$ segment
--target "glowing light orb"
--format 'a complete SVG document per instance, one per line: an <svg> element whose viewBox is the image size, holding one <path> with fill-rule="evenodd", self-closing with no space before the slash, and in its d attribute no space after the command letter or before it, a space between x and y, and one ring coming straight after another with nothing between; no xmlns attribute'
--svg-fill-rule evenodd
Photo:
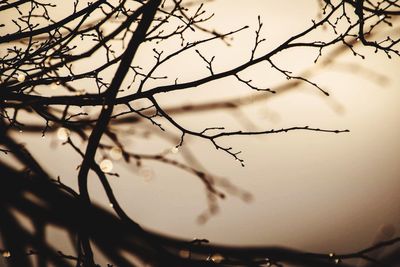
<svg viewBox="0 0 400 267"><path fill-rule="evenodd" d="M172 147L171 149L171 153L176 154L179 152L179 148L177 147Z"/></svg>
<svg viewBox="0 0 400 267"><path fill-rule="evenodd" d="M59 128L57 132L57 138L61 141L67 141L70 135L70 131L66 128Z"/></svg>
<svg viewBox="0 0 400 267"><path fill-rule="evenodd" d="M225 258L221 255L219 254L215 254L210 257L211 261L213 261L215 263L221 263L224 259Z"/></svg>
<svg viewBox="0 0 400 267"><path fill-rule="evenodd" d="M110 157L114 160L119 160L121 159L123 155L122 156L122 151L120 147L114 147L109 151Z"/></svg>
<svg viewBox="0 0 400 267"><path fill-rule="evenodd" d="M17 78L18 81L20 82L24 82L26 78L26 76L24 74L20 73Z"/></svg>
<svg viewBox="0 0 400 267"><path fill-rule="evenodd" d="M101 161L100 165L100 169L104 172L111 172L112 168L113 170L113 165L112 161L108 159L105 159Z"/></svg>

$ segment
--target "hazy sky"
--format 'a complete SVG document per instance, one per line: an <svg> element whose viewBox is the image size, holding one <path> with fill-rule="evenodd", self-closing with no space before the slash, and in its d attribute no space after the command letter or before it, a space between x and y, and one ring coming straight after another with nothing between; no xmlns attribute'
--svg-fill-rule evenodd
<svg viewBox="0 0 400 267"><path fill-rule="evenodd" d="M225 177L234 184L252 193L254 200L247 204L232 195L222 202L220 212L203 225L196 224L196 218L206 207L205 192L197 178L175 168L152 162L145 163L155 174L149 182L122 163L116 163L115 169L122 177L110 179L121 205L133 219L149 229L173 236L188 238L205 238L217 243L263 245L280 245L316 251L347 252L368 246L381 224L392 224L399 233L400 211L400 140L400 106L397 102L400 97L400 62L398 58L390 60L382 53L374 54L372 50L359 49L368 57L364 61L347 53L336 59L337 63L316 72L311 79L330 92L330 97L323 96L317 89L305 84L289 92L277 95L243 108L240 113L216 112L175 117L184 125L198 129L220 123L232 129L245 129L250 125L234 119L244 114L259 129L265 129L304 125L334 129L350 129L351 133L335 134L304 132L291 132L284 134L266 136L229 138L222 142L243 151L246 167L242 167L221 151L215 151L210 143L192 137L185 146L190 149L205 168L212 173ZM259 14L264 22L263 34L267 41L260 49L260 54L308 26L317 14L316 1L233 1L221 0L210 3L207 9L216 13L210 26L222 31L229 31L248 24L252 28L237 35L229 48L219 41L200 49L208 56L216 54L215 67L221 70L234 65L248 56L254 41L254 32ZM25 135L19 136L48 167L50 173L61 176L66 183L74 185L80 159L67 146L54 148L57 138ZM248 90L232 79L225 79L196 89L190 92L157 97L165 107L181 103L198 102L248 94ZM173 80L175 73L183 80L206 75L206 67L194 52L176 60L173 65L165 67ZM283 68L299 73L312 63L318 51L297 49L281 55L276 60ZM265 65L246 71L243 75L261 86L273 88L286 80L280 75L273 72ZM132 149L140 151L167 149L174 144L154 143L132 138L131 143ZM89 187L98 202L107 205L107 199L94 175ZM135 58L135 65L147 65L151 56L144 52ZM375 74L386 76L387 82L378 84ZM365 70L361 72L351 64L362 66ZM181 158L179 153L172 158Z"/></svg>

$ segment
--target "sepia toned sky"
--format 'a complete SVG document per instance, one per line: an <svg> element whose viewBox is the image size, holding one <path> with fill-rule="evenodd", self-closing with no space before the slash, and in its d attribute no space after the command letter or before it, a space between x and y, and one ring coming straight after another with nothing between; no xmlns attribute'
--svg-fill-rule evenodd
<svg viewBox="0 0 400 267"><path fill-rule="evenodd" d="M197 223L197 216L207 208L206 195L202 184L197 178L176 168L153 162L144 162L145 170L153 174L151 179L145 179L141 171L122 162L114 162L114 170L120 174L120 178L110 177L111 183L122 206L131 217L146 228L171 236L186 238L205 238L216 243L236 245L277 245L319 252L350 252L368 246L382 226L400 233L400 104L400 63L399 58L388 59L384 53L373 53L372 49L358 48L366 57L365 61L347 52L331 59L336 62L328 66L312 65L319 51L299 48L279 54L274 60L279 66L298 75L311 67L309 78L331 93L328 98L315 88L305 83L289 91L266 97L236 111L208 112L176 116L176 120L189 128L199 130L205 127L224 126L231 130L261 130L295 126L306 126L330 129L349 129L350 133L337 134L297 131L265 136L232 137L224 139L221 143L242 151L245 168L221 151L216 151L211 143L193 138L188 138L182 149L189 149L205 169L211 173L225 178L238 187L252 194L252 201L247 203L231 195L221 202L220 211L204 224ZM248 58L253 45L258 14L263 22L262 36L267 39L259 49L260 55L311 25L311 18L317 18L318 8L317 1L214 0L206 5L206 9L216 14L207 26L224 33L249 24L250 29L237 34L229 47L219 40L199 48L209 58L215 54L215 70L223 70L236 65ZM26 144L54 176L60 176L64 182L76 187L77 167L81 160L68 146L61 146L55 135L43 138L25 133L17 138ZM255 94L233 79L224 79L189 91L156 96L162 106L167 107L190 103L199 103ZM206 65L195 53L188 53L161 69L159 75L167 73L172 81L178 76L181 82L207 75ZM288 81L267 65L260 65L243 72L243 78L252 79L255 84L273 89ZM151 153L168 149L174 145L156 137L151 141L141 138L127 137L124 142L131 150ZM88 185L97 203L107 206L108 201L96 177L92 175ZM134 65L145 66L152 63L151 47L144 46L135 59ZM175 50L177 43L167 43L165 50ZM182 153L178 152L170 158L182 159ZM323 52L322 63L329 54L328 50ZM321 32L321 40L330 34ZM178 137L180 133L167 126Z"/></svg>

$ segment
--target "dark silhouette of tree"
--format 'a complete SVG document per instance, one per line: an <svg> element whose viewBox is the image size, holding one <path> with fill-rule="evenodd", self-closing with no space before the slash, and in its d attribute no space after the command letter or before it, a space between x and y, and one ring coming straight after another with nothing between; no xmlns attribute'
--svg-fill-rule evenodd
<svg viewBox="0 0 400 267"><path fill-rule="evenodd" d="M168 139L168 126L180 131L179 141L170 151L177 152L185 142L185 137L190 136L206 140L244 167L244 160L234 148L221 144L224 137L275 134L291 131L311 131L323 133L345 133L348 129L323 129L306 125L258 131L230 131L220 126L211 126L200 131L188 128L176 120L176 116L205 111L229 111L295 88L306 82L327 97L328 92L308 78L311 70L296 75L280 66L275 56L298 47L315 49L319 55L314 61L324 67L332 63L336 56L350 50L355 56L365 58L357 49L362 46L371 47L378 53L385 53L388 58L399 57L399 41L394 24L400 13L398 1L391 0L373 1L354 0L320 1L321 12L311 25L268 51L261 51L260 46L265 40L261 35L263 23L259 16L253 46L246 61L231 68L217 71L214 65L214 57L200 49L204 43L223 41L229 45L230 38L239 32L246 30L247 26L224 33L208 29L204 23L213 17L204 10L203 1L185 3L180 0L124 0L112 1L100 0L85 3L75 0L73 11L59 18L51 12L56 5L52 2L17 0L13 1L1 0L0 12L15 12L15 17L1 16L0 28L6 28L8 33L0 36L0 150L0 174L2 181L0 188L0 230L3 256L11 266L96 266L94 253L103 253L115 266L133 266L143 264L158 266L328 266L336 265L350 266L350 259L363 259L372 266L393 266L400 264L398 243L400 238L391 239L360 251L346 254L318 254L278 247L231 247L214 245L203 239L180 240L147 231L145 226L138 225L120 206L107 179L113 175L106 159L100 163L95 154L111 150L140 167L143 161L157 161L188 172L200 179L206 188L209 204L208 210L199 217L203 222L218 209L218 199L224 198L226 193L235 194L245 200L251 196L232 184L196 167L194 156L186 152L187 163L168 158L168 153L156 154L137 154L122 145L121 136L131 134L120 130L126 126L143 124L156 126L150 131L163 131ZM78 175L79 193L64 184L59 178L51 177L44 166L24 146L16 141L15 135L17 131L31 132L44 135L55 132L82 157ZM157 100L158 95L187 90L226 78L234 78L237 83L259 92L255 97L223 99L207 103L165 107ZM209 75L190 81L180 82L177 77L172 83L166 76L157 75L161 66L189 51L195 51L204 63ZM241 72L262 62L287 78L287 82L273 89L258 87ZM75 255L68 255L56 250L47 239L46 225L56 225L68 232L75 249ZM94 171L104 188L114 214L92 203L88 188L88 173ZM132 65L141 45L154 46L154 64L148 68ZM329 40L310 40L309 36L325 27L334 32ZM23 214L33 223L34 231L28 231L14 214L13 209ZM178 43L174 52L157 50L157 44L170 41ZM385 247L395 248L382 259L376 260L369 254ZM42 89L61 85L66 91L62 96ZM81 81L91 82L93 90L78 90ZM148 106L137 108L135 102L146 99ZM82 151L75 140L84 140L86 145ZM86 114L83 107L93 107L94 114ZM379 39L382 31L388 32L387 39ZM193 33L208 37L192 39ZM150 81L156 81L163 85L152 86ZM93 58L102 60L101 65L93 62ZM126 253L134 256L136 261L126 257ZM92 249L94 243L99 251Z"/></svg>

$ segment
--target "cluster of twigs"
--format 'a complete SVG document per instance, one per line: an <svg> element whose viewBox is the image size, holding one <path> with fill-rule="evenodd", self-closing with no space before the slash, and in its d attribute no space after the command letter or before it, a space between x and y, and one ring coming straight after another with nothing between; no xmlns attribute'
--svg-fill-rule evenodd
<svg viewBox="0 0 400 267"><path fill-rule="evenodd" d="M19 164L10 164L10 160L0 160L0 173L3 180L0 197L0 229L4 255L11 266L31 266L33 257L37 258L38 266L45 266L49 263L59 266L96 266L92 243L116 266L132 266L145 263L157 266L207 266L211 265L246 266L283 266L287 264L314 266L347 265L343 260L362 259L372 264L385 265L400 263L395 250L379 261L368 256L371 251L394 245L399 239L394 239L355 253L338 255L309 253L276 247L238 248L210 245L207 240L182 241L152 233L138 225L120 206L107 178L115 174L100 163L97 155L102 151L114 149L128 162L133 161L140 167L143 161L158 161L186 171L200 179L204 184L209 201L209 208L200 218L203 222L218 209L217 200L225 197L225 192L237 195L246 201L250 195L221 178L215 176L200 168L191 152L185 149L185 162L169 158L167 154L183 150L187 136L204 139L245 167L239 151L221 144L222 139L233 136L265 135L299 130L332 133L343 133L349 130L323 129L306 125L257 131L245 130L229 131L220 126L211 126L199 131L187 127L176 120L176 115L214 110L237 110L240 106L270 97L306 82L327 97L329 93L309 78L312 69L297 75L279 65L277 55L298 47L315 49L318 55L314 62L326 66L332 63L332 57L347 51L364 58L356 47L371 47L376 53L384 53L390 58L399 56L398 45L400 38L390 30L400 12L400 7L395 0L369 1L355 0L321 1L321 14L310 26L268 51L262 51L261 46L267 40L261 36L263 23L259 16L253 48L244 62L225 70L216 71L214 56L210 57L201 49L204 44L220 40L229 44L231 37L239 32L247 30L247 26L224 33L209 30L202 24L213 18L204 9L204 5L196 2L184 3L180 0L130 0L84 2L76 0L70 13L57 20L53 12L56 4L39 1L18 0L14 1L1 0L0 7L2 21L0 28L8 32L0 36L0 152ZM43 136L55 131L62 136L65 145L71 146L82 158L78 175L79 193L57 180L52 178L27 149L16 141L15 135L17 131L39 133ZM259 92L258 97L219 100L210 103L165 107L158 100L158 95L207 85L211 82L232 77L249 90ZM179 137L171 137L175 145L165 153L153 154L134 153L124 146L121 138L128 133L122 130L127 124L146 128L151 134L156 131L165 132L165 138L170 138L166 125L180 132ZM208 74L198 79L182 82L159 73L163 66L188 52L195 52L207 68ZM287 82L273 89L256 86L253 81L245 78L244 71L257 64L266 64L286 78ZM47 241L45 227L54 223L69 232L77 255L69 255L55 251ZM103 186L115 214L111 214L92 203L88 190L88 175L91 170L95 173ZM149 67L132 65L141 46L154 46L154 64ZM36 229L33 233L26 230L12 213L13 208L29 217ZM311 34L327 27L332 33L327 41L309 40ZM177 42L176 51L166 52L159 49L158 43ZM64 88L63 95L52 93L51 87ZM130 262L122 252L136 256L137 262ZM137 108L137 102L147 100L148 106ZM193 33L198 33L205 38L192 40ZM83 150L76 144L77 140L86 142ZM392 33L383 39L379 39L382 31ZM79 88L83 82L88 85L86 91ZM84 108L93 108L90 115ZM325 51L331 56L324 60ZM101 59L100 65L93 59Z"/></svg>

